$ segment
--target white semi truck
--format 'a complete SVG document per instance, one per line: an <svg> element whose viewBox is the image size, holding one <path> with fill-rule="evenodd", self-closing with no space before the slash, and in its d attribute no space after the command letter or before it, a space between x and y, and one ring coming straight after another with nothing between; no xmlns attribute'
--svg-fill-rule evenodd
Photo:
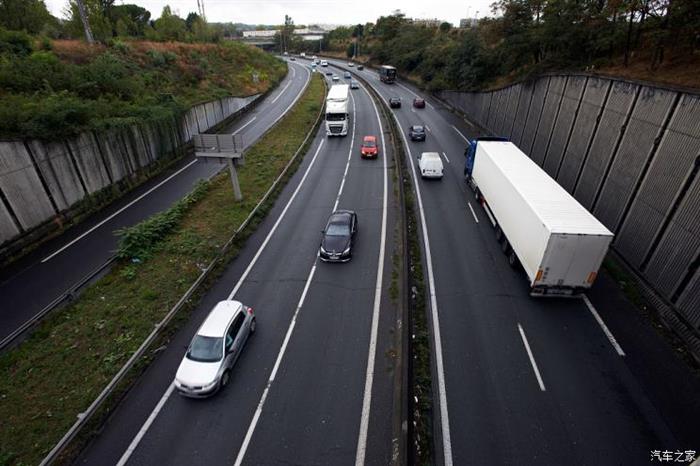
<svg viewBox="0 0 700 466"><path fill-rule="evenodd" d="M349 85L345 84L332 85L326 97L326 132L327 136L346 136L348 132L348 124L349 116L348 111Z"/></svg>
<svg viewBox="0 0 700 466"><path fill-rule="evenodd" d="M477 195L495 229L495 235L512 266L521 265L527 275L532 296L555 295L577 295L591 287L614 235L553 179L514 144L499 138L483 138L472 141L465 152L465 178Z"/></svg>

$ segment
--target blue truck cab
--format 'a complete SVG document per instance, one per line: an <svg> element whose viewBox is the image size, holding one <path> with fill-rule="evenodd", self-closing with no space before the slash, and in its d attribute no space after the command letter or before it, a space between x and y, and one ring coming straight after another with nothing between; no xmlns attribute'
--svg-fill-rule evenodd
<svg viewBox="0 0 700 466"><path fill-rule="evenodd" d="M474 164L476 152L477 144L480 141L502 141L506 142L509 140L507 138L494 136L492 137L482 137L470 140L464 152L465 159L464 176L465 179L468 183L470 181Z"/></svg>

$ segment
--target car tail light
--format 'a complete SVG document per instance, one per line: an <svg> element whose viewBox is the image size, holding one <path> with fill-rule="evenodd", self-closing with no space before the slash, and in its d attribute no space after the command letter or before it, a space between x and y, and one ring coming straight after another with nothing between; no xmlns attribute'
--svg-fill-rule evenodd
<svg viewBox="0 0 700 466"><path fill-rule="evenodd" d="M589 274L587 281L588 284L592 284L595 281L597 274L595 271Z"/></svg>
<svg viewBox="0 0 700 466"><path fill-rule="evenodd" d="M247 311L249 315L253 315L254 312L253 308L249 307L248 306Z"/></svg>

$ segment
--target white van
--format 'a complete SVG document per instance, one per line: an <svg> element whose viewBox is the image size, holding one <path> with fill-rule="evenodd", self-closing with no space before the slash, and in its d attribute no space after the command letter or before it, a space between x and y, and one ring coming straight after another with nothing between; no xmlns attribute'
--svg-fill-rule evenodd
<svg viewBox="0 0 700 466"><path fill-rule="evenodd" d="M422 178L443 178L443 164L438 152L423 152L418 157L420 174Z"/></svg>
<svg viewBox="0 0 700 466"><path fill-rule="evenodd" d="M320 65L323 67L327 67L328 65L328 64L327 60L321 60Z"/></svg>

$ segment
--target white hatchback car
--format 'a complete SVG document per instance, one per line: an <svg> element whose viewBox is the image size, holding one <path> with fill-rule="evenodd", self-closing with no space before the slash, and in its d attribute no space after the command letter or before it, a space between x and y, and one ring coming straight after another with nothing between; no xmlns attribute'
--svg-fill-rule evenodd
<svg viewBox="0 0 700 466"><path fill-rule="evenodd" d="M438 152L424 152L418 156L420 174L422 178L443 178L443 164Z"/></svg>
<svg viewBox="0 0 700 466"><path fill-rule="evenodd" d="M255 332L256 322L253 309L237 301L229 300L219 302L210 313L193 338L177 371L174 382L176 388L181 394L191 397L204 397L214 394L229 382L231 370L239 356L249 336Z"/></svg>

